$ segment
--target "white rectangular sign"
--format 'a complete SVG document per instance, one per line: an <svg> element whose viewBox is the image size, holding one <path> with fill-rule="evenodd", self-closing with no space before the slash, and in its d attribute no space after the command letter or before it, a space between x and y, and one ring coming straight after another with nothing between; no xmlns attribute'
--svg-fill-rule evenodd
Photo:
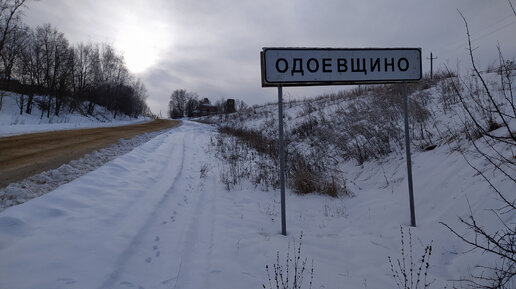
<svg viewBox="0 0 516 289"><path fill-rule="evenodd" d="M419 81L422 77L421 58L421 48L359 48L355 49L347 48L263 48L261 55L262 77L262 87L277 86L337 85L342 84L360 84Z"/></svg>

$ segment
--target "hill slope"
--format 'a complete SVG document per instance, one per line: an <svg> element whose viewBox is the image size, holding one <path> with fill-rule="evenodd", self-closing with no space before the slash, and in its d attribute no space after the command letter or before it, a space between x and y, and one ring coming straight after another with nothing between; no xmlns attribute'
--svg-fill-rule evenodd
<svg viewBox="0 0 516 289"><path fill-rule="evenodd" d="M503 277L506 288L512 288L514 267L510 249L514 244L516 211L514 207L516 179L515 147L516 117L512 96L514 75L509 70L505 78L496 73L461 77L442 75L433 80L425 80L409 87L410 134L411 138L417 227L411 230L421 246L434 240L430 273L438 280L436 288L442 288L450 280L469 279L481 283L497 282L496 278L480 280L471 276L493 276L493 268L508 268L509 276ZM374 250L367 242L383 247L376 253L393 256L400 233L397 227L409 225L410 221L405 158L402 101L399 84L358 88L353 91L321 96L315 99L287 102L284 107L287 148L287 183L292 192L303 194L314 193L355 197L327 202L333 205L340 202L345 205L347 225L335 225L330 233L338 236L334 243L349 243L357 234L362 237L345 252L362 252L365 256L353 256L351 264L361 264L364 281L367 272L392 273L388 262L377 259L369 263L361 259ZM278 187L277 136L277 104L270 104L227 116L212 117L208 120L217 123L225 137L218 138L216 146L219 155L227 164L221 176L228 188L239 188L242 182L250 182L261 188ZM466 228L474 222L489 235L505 242L505 260L479 249L469 252L474 247L463 242L459 236L476 243L476 247L497 245L480 234ZM379 282L371 288L382 288L379 276L373 278ZM308 208L304 207L294 214L304 215ZM456 286L472 287L473 283L460 283ZM353 288L366 285L355 281ZM303 221L298 227L307 228ZM403 250L408 250L406 239Z"/></svg>
<svg viewBox="0 0 516 289"><path fill-rule="evenodd" d="M109 111L104 108L96 105L92 114L82 113L80 107L72 111L67 106L57 117L53 114L48 118L37 105L33 105L31 114L27 114L24 110L20 115L19 101L20 95L12 92L0 91L0 93L4 94L0 111L0 137L19 134L68 129L115 126L146 121L148 118L141 117L139 118L131 118L123 114L117 114L116 119L114 113ZM35 100L41 99L41 96L35 96Z"/></svg>

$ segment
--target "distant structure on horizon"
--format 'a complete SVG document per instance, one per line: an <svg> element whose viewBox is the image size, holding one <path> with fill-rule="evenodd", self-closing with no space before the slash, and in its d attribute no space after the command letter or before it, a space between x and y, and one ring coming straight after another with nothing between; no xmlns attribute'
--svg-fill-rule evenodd
<svg viewBox="0 0 516 289"><path fill-rule="evenodd" d="M225 106L225 114L232 113L236 112L235 105L235 100L233 99L227 99Z"/></svg>
<svg viewBox="0 0 516 289"><path fill-rule="evenodd" d="M217 114L218 111L217 106L211 104L208 98L204 98L202 101L200 101L199 107L194 111L194 115L195 117L212 115L213 114Z"/></svg>
<svg viewBox="0 0 516 289"><path fill-rule="evenodd" d="M199 102L199 105L196 110L193 111L193 116L196 117L204 116L213 115L220 113L226 113L224 114L232 113L236 112L235 101L234 99L227 99L225 103L220 108L221 112L218 107L217 105L213 105L211 104L209 98L205 98Z"/></svg>

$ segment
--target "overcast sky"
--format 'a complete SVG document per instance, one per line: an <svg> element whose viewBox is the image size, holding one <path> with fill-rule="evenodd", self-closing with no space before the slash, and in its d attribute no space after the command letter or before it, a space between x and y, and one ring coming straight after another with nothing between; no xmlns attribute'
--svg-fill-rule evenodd
<svg viewBox="0 0 516 289"><path fill-rule="evenodd" d="M161 112L165 116L169 97L174 89L184 89L195 92L214 101L221 98L243 99L248 105L277 101L276 88L261 88L259 53L263 47L325 47L348 48L375 47L421 47L423 52L423 70L428 73L430 51L435 56L434 69L442 68L445 64L452 69L469 67L465 48L467 44L464 24L457 11L458 8L467 19L479 62L484 66L496 62L498 42L506 58L514 58L516 54L516 18L507 0L369 0L365 1L352 0L161 0L42 0L29 2L25 14L25 22L33 27L49 22L65 34L72 44L80 42L108 42L122 52L130 70L142 78L148 90L148 103L154 113ZM284 90L287 97L300 98L339 90L345 87L288 88Z"/></svg>

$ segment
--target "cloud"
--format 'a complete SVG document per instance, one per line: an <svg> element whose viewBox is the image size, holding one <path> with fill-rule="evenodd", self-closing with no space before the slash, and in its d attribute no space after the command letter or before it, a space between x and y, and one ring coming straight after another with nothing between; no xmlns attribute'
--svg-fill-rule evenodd
<svg viewBox="0 0 516 289"><path fill-rule="evenodd" d="M459 0L455 1L443 0L428 1L418 0L374 0L366 1L332 0L324 1L302 0L199 0L195 1L173 0L118 0L102 1L86 0L80 1L47 0L29 3L26 20L34 24L49 22L62 31L71 42L84 41L119 43L120 49L129 51L128 47L141 45L134 53L148 56L140 59L144 71L138 75L145 81L149 94L149 104L154 112L166 109L169 94L176 89L185 89L196 92L202 97L221 97L242 99L251 104L275 101L276 93L274 89L261 89L259 55L261 47L308 47L422 47L425 59L431 51L437 58L434 69L446 64L454 68L456 62L467 63L465 27L457 12L457 7L467 17L476 46L475 55L485 64L497 58L496 44L499 40L503 50L510 54L506 58L513 58L516 51L516 40L513 36L516 26L516 19L504 1ZM289 88L284 90L297 98L336 90L344 87L321 87L317 88ZM423 71L429 70L429 63L423 58ZM129 41L135 36L136 42Z"/></svg>

